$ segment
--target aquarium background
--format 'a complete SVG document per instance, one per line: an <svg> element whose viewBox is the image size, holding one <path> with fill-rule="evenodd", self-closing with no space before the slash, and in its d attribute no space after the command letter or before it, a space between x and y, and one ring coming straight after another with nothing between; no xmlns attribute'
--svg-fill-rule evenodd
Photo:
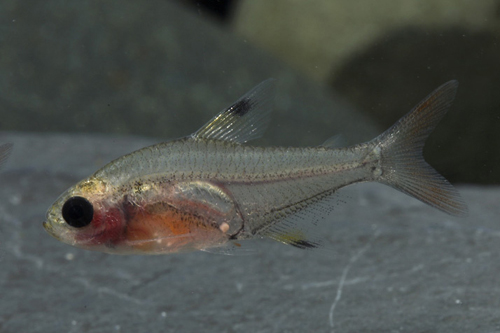
<svg viewBox="0 0 500 333"><path fill-rule="evenodd" d="M235 1L39 1L3 0L0 4L0 143L14 142L14 149L0 176L0 332L412 332L500 332L498 284L499 262L498 224L500 123L500 2L495 0L473 1L426 0L340 1L241 0ZM454 78L461 82L455 103L426 144L425 159L458 187L471 211L466 218L452 218L382 185L357 185L341 193L331 219L320 225L332 249L324 253L303 251L268 241L258 241L248 245L256 254L228 256L202 253L150 257L116 256L79 250L53 240L42 228L45 212L61 192L111 160L147 145L188 135L257 84L272 76L276 81L275 111L267 133L256 145L314 146L339 133L346 145L369 140L387 128L439 85Z"/></svg>

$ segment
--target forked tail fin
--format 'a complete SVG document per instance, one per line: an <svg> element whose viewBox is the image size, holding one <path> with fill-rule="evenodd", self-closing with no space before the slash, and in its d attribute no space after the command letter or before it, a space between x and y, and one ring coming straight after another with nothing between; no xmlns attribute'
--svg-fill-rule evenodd
<svg viewBox="0 0 500 333"><path fill-rule="evenodd" d="M458 82L454 80L440 86L385 132L375 139L375 144L380 148L382 173L378 181L391 186L432 206L452 215L459 216L466 214L467 208L459 194L453 186L424 160L422 154L425 141L448 110L451 105L456 93Z"/></svg>

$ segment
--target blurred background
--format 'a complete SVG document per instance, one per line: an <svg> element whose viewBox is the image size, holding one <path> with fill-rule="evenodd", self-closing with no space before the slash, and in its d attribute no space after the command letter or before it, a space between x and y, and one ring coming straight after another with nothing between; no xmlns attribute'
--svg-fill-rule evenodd
<svg viewBox="0 0 500 333"><path fill-rule="evenodd" d="M5 131L102 133L154 137L162 140L186 135L194 131L219 111L264 79L274 77L277 83L276 110L268 134L256 144L295 146L315 146L334 134L342 134L348 144L370 139L391 125L439 85L451 79L459 79L460 88L452 109L429 140L425 152L427 160L454 183L500 184L500 92L500 0L393 0L369 1L230 0L72 1L49 1L30 2L3 0L0 4L0 130Z"/></svg>

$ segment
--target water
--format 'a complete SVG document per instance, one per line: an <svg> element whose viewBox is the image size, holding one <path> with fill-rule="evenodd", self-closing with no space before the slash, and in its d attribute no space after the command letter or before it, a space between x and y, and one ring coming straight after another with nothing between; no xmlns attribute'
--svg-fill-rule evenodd
<svg viewBox="0 0 500 333"><path fill-rule="evenodd" d="M464 110L482 120L476 125L475 118L454 122L470 89L481 93L480 104L495 109L494 96L486 91L498 91L498 64L482 75L485 84L462 65L447 67L454 55L432 47L441 57L427 59L426 67L411 67L415 73L401 78L406 52L393 45L390 62L367 46L383 44L384 37L373 37L366 45L376 56L363 58L361 50L352 62L334 71L317 62L304 65L273 57L247 36L233 33L230 24L217 21L205 11L170 1L46 2L27 4L9 0L0 4L0 110L2 110L0 142L14 142L13 154L0 175L0 332L415 332L497 331L498 281L498 188L472 185L459 187L470 209L469 218L454 219L382 185L359 185L341 194L344 202L321 229L333 246L330 254L303 251L269 241L255 241L257 254L248 256L224 256L198 252L160 257L119 256L84 251L59 243L41 228L46 210L62 191L112 159L151 143L190 134L246 91L269 76L277 80L276 109L266 137L256 143L262 145L313 146L340 132L349 144L372 138L386 128L358 110L370 111L362 96L373 102L373 108L396 108L395 120L441 83L456 77L463 83L455 108L444 121L451 129L447 137L467 138L436 152L446 161L438 163L445 175L469 182L495 172L494 146L484 141L470 142L470 134L496 142L493 135L480 130L494 128L495 119L481 114L479 107ZM495 38L463 37L467 45L478 45L476 58L493 53ZM481 18L481 13L457 7L450 11L452 17ZM366 70L357 76L358 86L341 74L362 63ZM429 36L446 46L447 34L436 28ZM326 72L321 78L306 71L308 66L318 66ZM477 156L487 166L478 173L471 162ZM452 166L468 164L467 179ZM340 91L344 81L342 98L326 85L331 80ZM401 41L408 42L414 36L402 28ZM402 12L385 13L403 23ZM365 15L353 7L345 17ZM428 146L437 147L444 143L435 138ZM425 29L418 42L426 46ZM394 94L402 105L392 106ZM387 96L376 103L376 94ZM235 6L234 18L242 17ZM470 154L454 155L454 150Z"/></svg>

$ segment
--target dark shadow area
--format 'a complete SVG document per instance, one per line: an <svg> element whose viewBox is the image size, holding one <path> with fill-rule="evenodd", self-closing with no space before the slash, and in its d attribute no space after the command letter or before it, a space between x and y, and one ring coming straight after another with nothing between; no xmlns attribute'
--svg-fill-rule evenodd
<svg viewBox="0 0 500 333"><path fill-rule="evenodd" d="M212 16L224 23L228 23L231 19L232 13L236 5L237 0L178 0L180 3L185 4L191 9L195 9L203 13L207 13Z"/></svg>
<svg viewBox="0 0 500 333"><path fill-rule="evenodd" d="M409 28L386 36L351 59L341 70L332 82L333 87L360 109L368 113L384 128L393 124L403 113L408 111L417 103L440 85L452 79L457 79L460 84L457 96L451 110L428 141L426 145L425 154L428 161L453 182L491 184L500 184L500 160L497 155L500 150L500 60L500 47L498 36L486 31L471 31L455 28L444 31L430 31L413 28Z"/></svg>

